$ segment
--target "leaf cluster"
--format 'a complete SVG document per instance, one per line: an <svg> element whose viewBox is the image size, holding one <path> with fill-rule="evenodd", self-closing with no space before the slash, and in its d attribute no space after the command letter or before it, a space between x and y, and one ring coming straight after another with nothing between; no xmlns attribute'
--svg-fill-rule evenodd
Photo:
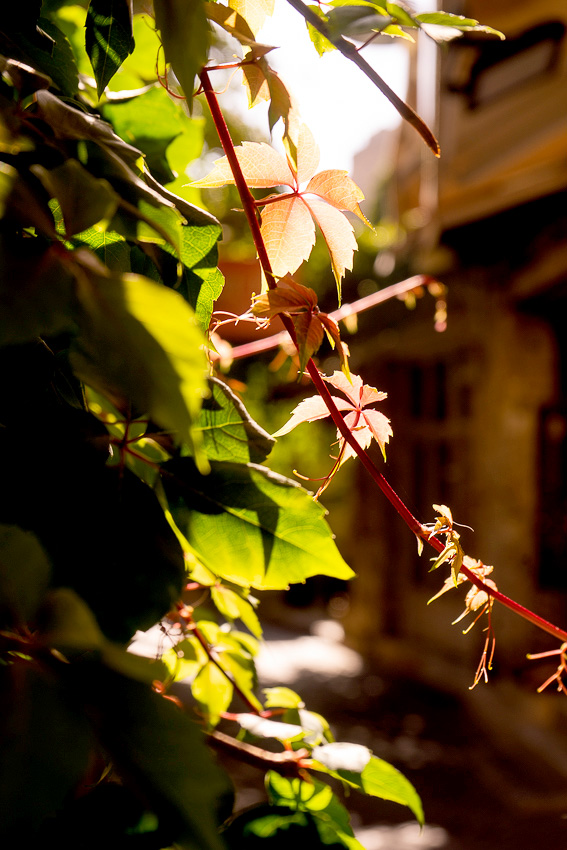
<svg viewBox="0 0 567 850"><path fill-rule="evenodd" d="M111 847L130 837L138 846L222 847L217 827L230 813L230 785L207 751L203 731L211 732L231 709L243 707L259 716L274 706L257 695L254 659L262 634L252 590L281 589L319 573L346 580L353 574L337 550L322 507L301 487L264 466L274 441L252 418L226 383L209 375L207 333L213 304L224 283L216 264L220 225L212 215L171 191L186 165L178 140L198 153L199 123L157 83L155 67L138 69L145 87L113 94L107 87L127 59L135 64L139 24L122 0L91 0L84 23L84 48L79 44L76 6L40 3L22 2L22 14L4 15L0 28L0 445L3 479L0 501L0 653L2 744L0 831L6 845L49 838L62 847L71 846L78 822L90 848L105 842L99 824L112 822ZM208 19L218 19L220 6L155 1L155 23L173 71L186 92L207 57ZM252 37L245 48L269 88L274 121L283 115L291 140L294 123L289 98ZM125 651L132 636L165 618L163 660L147 660ZM304 360L326 331L342 352L337 326L306 299L316 332L305 325ZM328 184L321 175L309 184L324 196L331 210L359 203L348 182ZM323 839L333 828L354 841L347 819L328 789ZM191 682L193 714L183 713L167 693L179 678ZM418 812L410 785L400 801ZM276 809L285 794L270 793ZM304 723L308 713L288 707ZM317 769L327 772L322 751Z"/></svg>

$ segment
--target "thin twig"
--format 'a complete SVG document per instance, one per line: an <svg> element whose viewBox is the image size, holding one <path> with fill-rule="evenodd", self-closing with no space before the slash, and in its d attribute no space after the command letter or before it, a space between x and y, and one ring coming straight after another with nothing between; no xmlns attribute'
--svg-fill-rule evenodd
<svg viewBox="0 0 567 850"><path fill-rule="evenodd" d="M358 51L355 45L341 36L332 33L326 23L313 12L300 0L288 0L291 6L303 16L305 20L333 44L340 53L355 64L371 81L397 110L401 117L411 125L421 136L436 157L440 157L440 146L434 135L426 124L413 109L394 92Z"/></svg>
<svg viewBox="0 0 567 850"><path fill-rule="evenodd" d="M336 321L340 321L348 317L362 312L388 300L397 297L434 281L431 277L424 275L417 275L400 282L391 285L383 289L357 300L356 302L343 304L340 308L330 313L329 316ZM286 330L272 336L235 346L231 351L232 359L238 359L250 356L276 347L288 341L289 336Z"/></svg>

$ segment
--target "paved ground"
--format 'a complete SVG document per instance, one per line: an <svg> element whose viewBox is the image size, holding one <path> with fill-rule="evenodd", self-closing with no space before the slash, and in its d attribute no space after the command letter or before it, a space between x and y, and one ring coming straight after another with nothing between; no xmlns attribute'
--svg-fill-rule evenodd
<svg viewBox="0 0 567 850"><path fill-rule="evenodd" d="M567 850L567 790L538 763L509 764L496 752L480 729L472 728L470 719L456 699L413 682L387 679L363 665L362 658L336 640L341 637L334 622L315 623L315 635L298 637L284 631L270 630L258 664L260 678L268 685L278 681L300 692L308 708L323 713L331 724L336 738L364 744L400 769L416 787L424 803L427 826L421 834L405 808L353 794L348 802L357 836L367 850L536 850L540 847Z"/></svg>
<svg viewBox="0 0 567 850"><path fill-rule="evenodd" d="M363 744L401 770L416 787L423 801L427 825L421 833L407 808L353 793L347 802L356 835L367 850L540 850L567 850L567 786L538 762L509 763L491 744L481 729L473 727L463 707L455 698L406 679L395 680L365 666L360 656L340 643L340 626L328 620L313 624L314 635L300 636L278 628L268 628L258 667L261 686L286 685L300 693L308 709L322 713L331 724L336 739ZM254 769L231 762L229 769L238 786L238 803L243 807L263 799L261 776Z"/></svg>

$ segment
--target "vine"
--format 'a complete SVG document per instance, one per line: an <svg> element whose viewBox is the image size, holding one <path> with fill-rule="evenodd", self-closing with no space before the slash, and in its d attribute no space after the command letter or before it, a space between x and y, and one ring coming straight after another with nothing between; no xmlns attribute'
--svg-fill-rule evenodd
<svg viewBox="0 0 567 850"><path fill-rule="evenodd" d="M495 648L490 614L496 601L562 642L559 650L532 656L560 655L557 671L544 683L564 691L566 632L500 593L491 577L492 568L465 555L449 508L439 504L435 523L422 523L413 515L366 450L374 439L384 454L393 429L375 406L385 395L351 373L339 321L418 287L427 287L444 314L444 285L421 275L327 314L319 309L316 291L292 278L311 252L317 223L327 246L338 293L357 246L347 211L369 225L359 205L363 193L343 170L318 171L318 148L286 86L267 61L272 48L255 40L273 3L231 0L230 4L155 0L151 26L124 3L91 0L87 14L72 3L46 3L42 17L36 0L23 0L20 11L0 19L0 247L2 259L0 278L0 437L4 482L0 504L0 676L3 685L0 832L7 846L50 839L66 850L83 794L94 800L109 785L136 800L134 823L117 825L111 844L129 839L143 847L238 848L249 834L273 836L298 825L311 844L361 848L334 787L400 803L423 823L422 801L408 779L364 746L334 740L329 724L289 688L275 687L258 694L255 661L262 635L255 592L283 589L318 574L347 581L353 574L338 551L318 497L346 461L356 457L417 539L435 551L432 569L448 565L450 574L438 595L470 581L463 615L488 616L487 638L473 684L487 678ZM316 497L265 465L275 440L249 415L239 397L213 371L214 304L224 284L216 263L220 222L198 205L197 188L236 185L266 285L240 318L266 324L278 315L318 396L301 403L284 429L327 416L337 429L338 454ZM502 34L473 20L446 13L412 14L399 4L321 4L311 7L289 0L304 18L318 52L336 48L367 75L438 156L440 147L425 123L387 86L360 54L379 36L406 38L431 23L453 30ZM235 144L212 81L217 70L241 71L251 105L267 100L270 132L282 121L285 159L266 143ZM247 816L231 810L229 782L212 758L206 743L266 772L269 807ZM224 153L211 173L187 189L182 176L204 137L199 121L189 116L195 93L203 94ZM133 634L161 622L159 658L147 659L126 651ZM209 61L212 24L241 43L239 61ZM341 371L323 376L315 359L325 338L338 354ZM233 357L249 356L283 341L280 336L234 348ZM172 687L178 681L189 683L190 697L182 701ZM257 200L252 189L286 189ZM105 838L95 830L87 847L102 846ZM356 47L358 32L374 33Z"/></svg>

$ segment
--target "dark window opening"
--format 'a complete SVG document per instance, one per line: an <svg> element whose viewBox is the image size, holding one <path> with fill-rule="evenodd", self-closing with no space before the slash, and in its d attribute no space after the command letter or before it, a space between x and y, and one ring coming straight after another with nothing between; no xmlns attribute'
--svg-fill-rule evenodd
<svg viewBox="0 0 567 850"><path fill-rule="evenodd" d="M540 461L539 465L540 483L539 529L540 549L539 582L542 589L567 590L567 407L557 407L543 410L540 417Z"/></svg>

